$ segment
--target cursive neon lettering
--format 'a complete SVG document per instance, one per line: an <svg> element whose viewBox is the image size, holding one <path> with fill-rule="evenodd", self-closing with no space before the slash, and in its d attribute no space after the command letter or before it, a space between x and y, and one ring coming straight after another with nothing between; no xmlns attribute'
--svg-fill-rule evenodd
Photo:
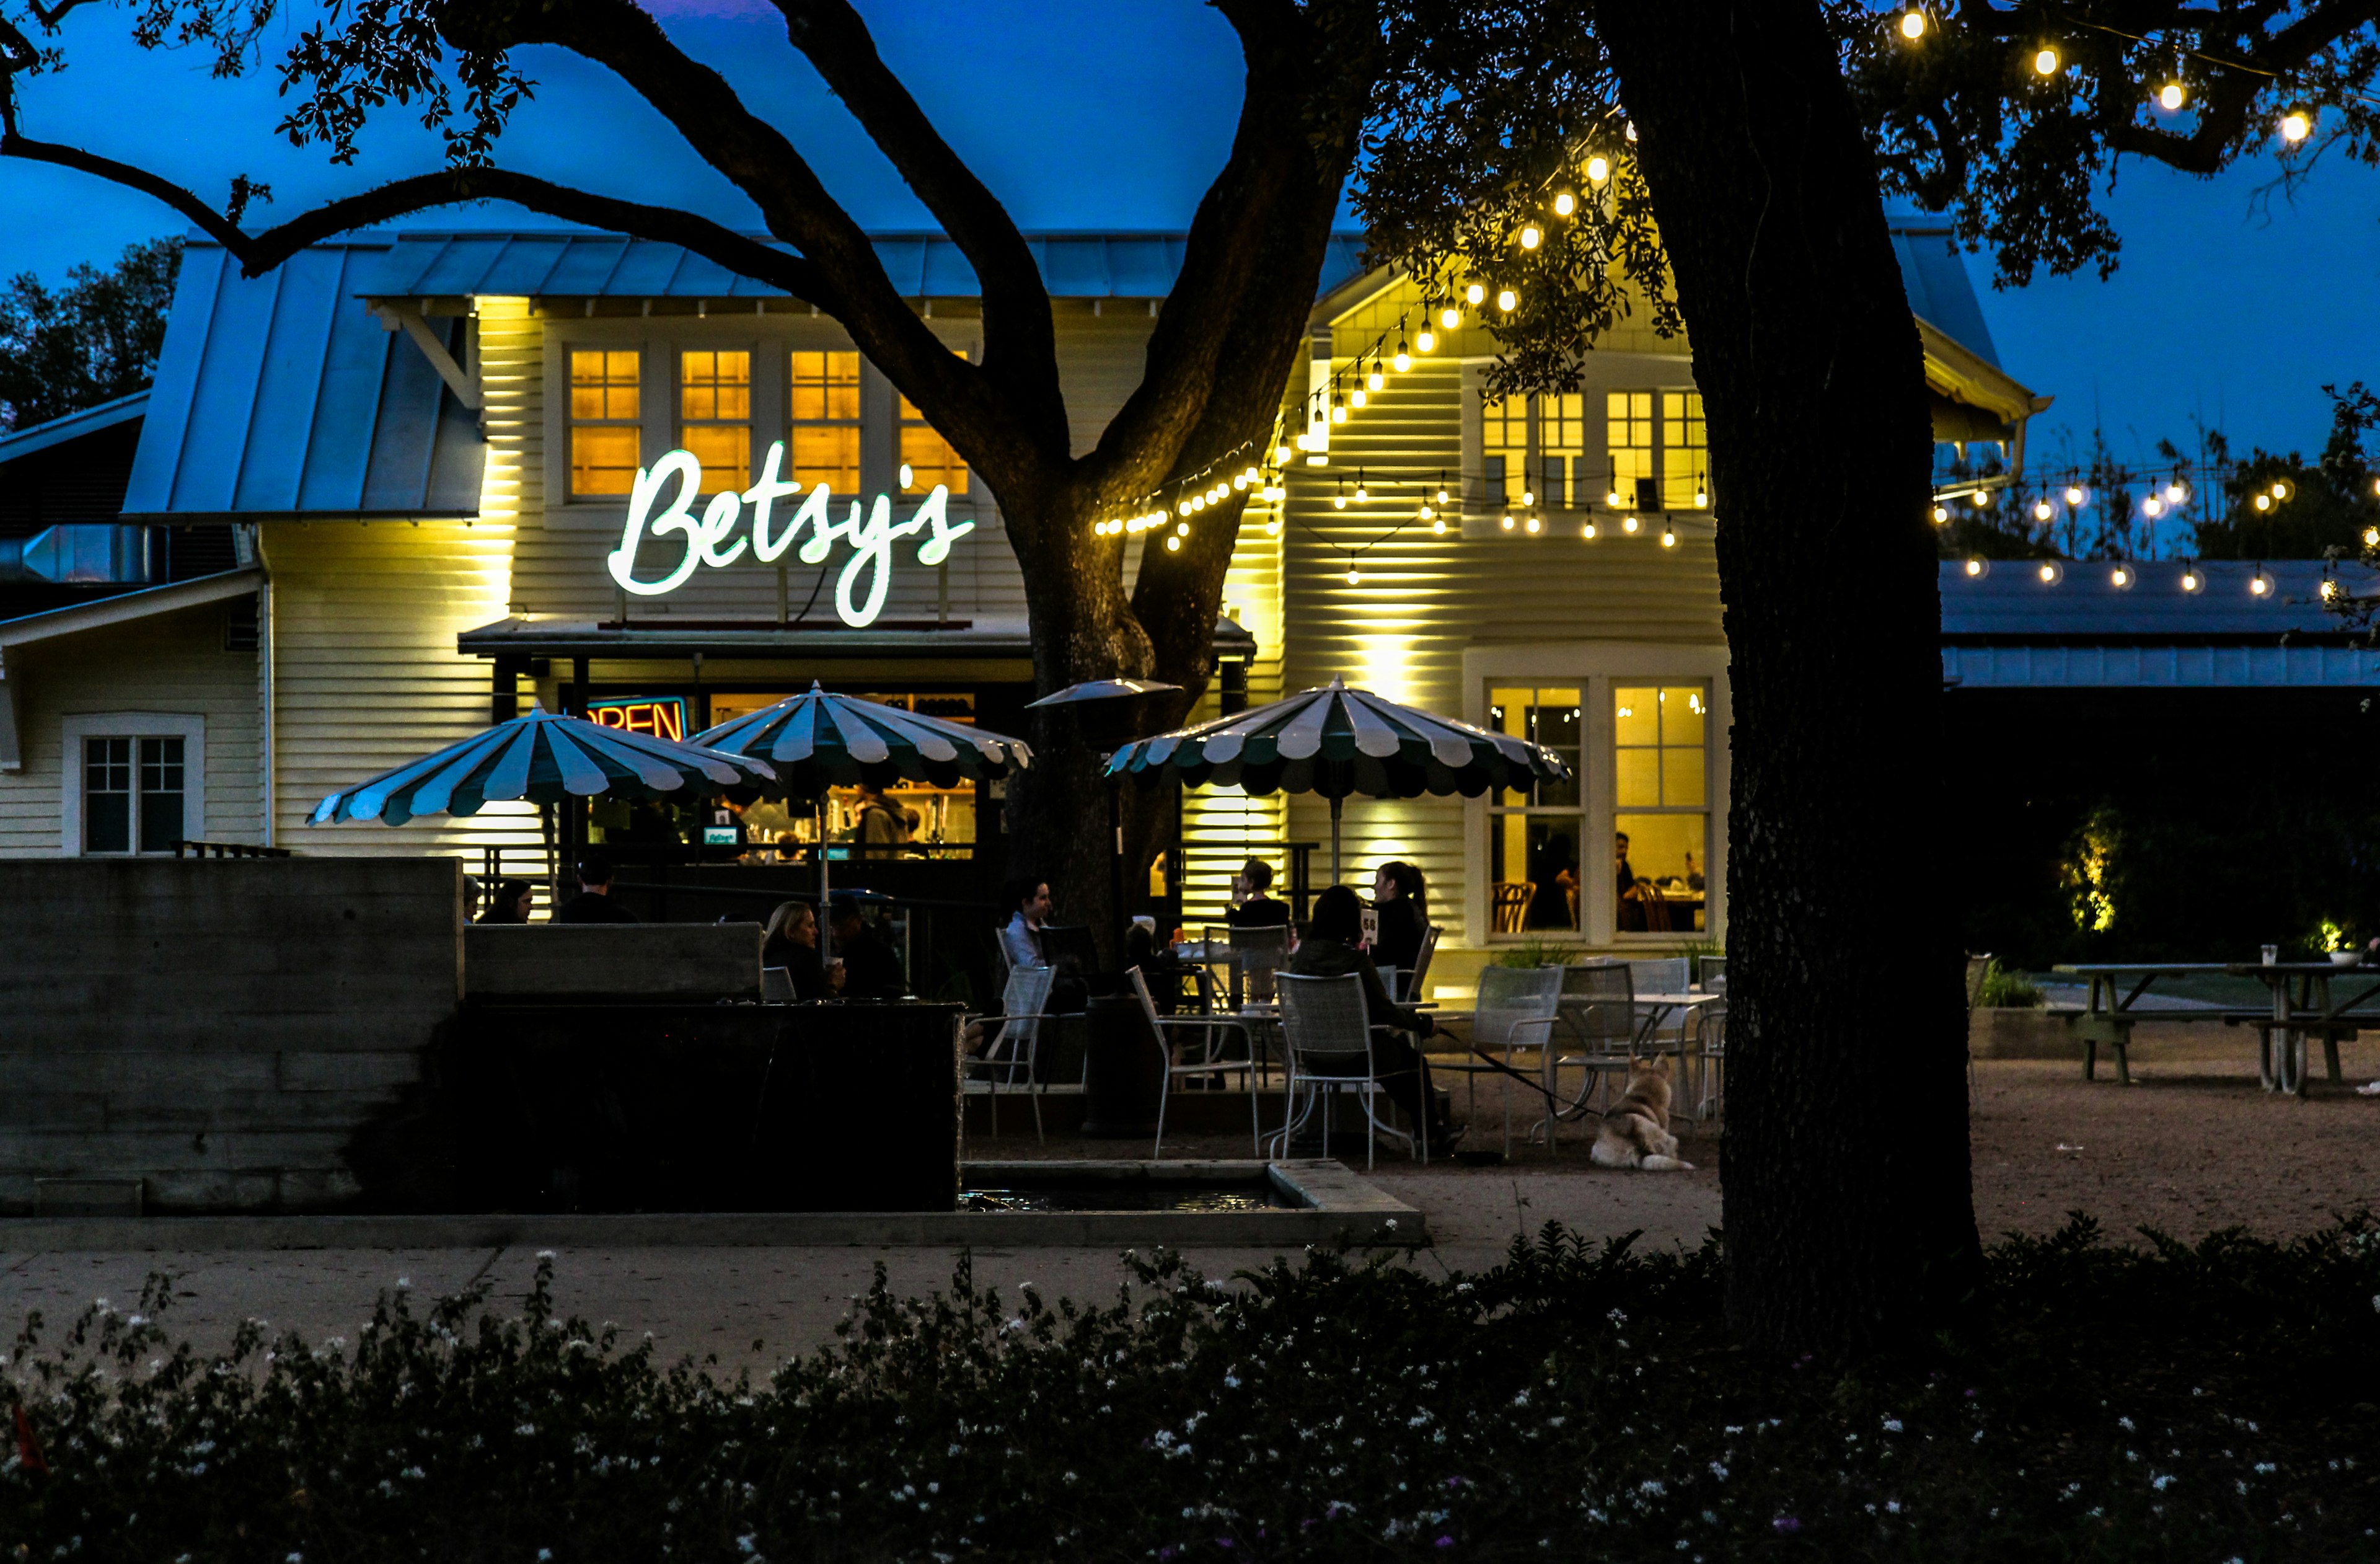
<svg viewBox="0 0 2380 1564"><path fill-rule="evenodd" d="M620 545L606 557L611 576L623 590L639 596L658 596L674 590L687 580L701 559L698 525L687 515L701 477L698 460L686 451L674 451L665 455L650 470L638 468ZM684 532L687 539L683 556L669 575L656 581L641 581L635 576L637 554L647 528L647 517L663 485L674 476L680 481L677 491L661 516L651 522L650 531L657 538L667 532Z"/></svg>

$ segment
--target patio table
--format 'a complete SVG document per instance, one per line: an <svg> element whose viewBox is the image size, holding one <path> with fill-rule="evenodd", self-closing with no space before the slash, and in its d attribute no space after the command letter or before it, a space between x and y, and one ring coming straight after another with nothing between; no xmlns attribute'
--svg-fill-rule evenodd
<svg viewBox="0 0 2380 1564"><path fill-rule="evenodd" d="M2089 964L2054 965L2053 972L2085 976L2089 986L2085 1011L2065 1017L2069 1034L2083 1042L2085 1080L2095 1079L2097 1050L2103 1043L2113 1052L2119 1084L2130 1085L2128 1051L2131 1029L2139 1016L2132 1007L2160 978L2230 972L2228 963ZM2131 987L2119 998L2119 992L2128 981Z"/></svg>
<svg viewBox="0 0 2380 1564"><path fill-rule="evenodd" d="M2380 1012L2350 1013L2380 991L2380 973L2361 964L2325 963L2237 963L2225 968L2232 976L2255 977L2265 984L2273 999L2270 1019L2227 1016L2227 1023L2253 1024L2258 1029L2260 1082L2265 1090L2305 1096L2308 1039L2320 1035L2325 1045L2327 1081L2336 1084L2342 1080L2337 1042L2357 1036L2357 1024L2380 1022ZM2342 1001L2334 999L2332 978L2364 979L2364 986Z"/></svg>

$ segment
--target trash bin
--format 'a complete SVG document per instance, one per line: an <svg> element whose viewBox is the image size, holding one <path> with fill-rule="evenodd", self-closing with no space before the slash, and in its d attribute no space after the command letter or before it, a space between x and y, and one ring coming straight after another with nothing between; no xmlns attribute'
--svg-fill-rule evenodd
<svg viewBox="0 0 2380 1564"><path fill-rule="evenodd" d="M1087 1031L1084 1082L1085 1113L1082 1134L1091 1138L1136 1138L1155 1135L1162 1081L1163 1056L1135 997L1097 996L1088 1000L1085 1019Z"/></svg>

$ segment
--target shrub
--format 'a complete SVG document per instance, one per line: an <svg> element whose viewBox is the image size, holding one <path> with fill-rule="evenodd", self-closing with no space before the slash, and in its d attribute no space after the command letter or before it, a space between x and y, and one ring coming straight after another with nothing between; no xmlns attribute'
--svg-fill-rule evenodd
<svg viewBox="0 0 2380 1564"><path fill-rule="evenodd" d="M1852 1367L1753 1362L1722 1328L1718 1247L1649 1255L1548 1229L1485 1275L1446 1275L1317 1252L1221 1283L1169 1256L1130 1263L1135 1281L1111 1307L999 1297L961 1267L949 1293L903 1301L879 1277L832 1349L789 1361L766 1382L721 1378L552 1314L548 1260L519 1316L492 1313L482 1288L417 1309L404 1291L385 1295L355 1342L266 1341L253 1324L218 1358L170 1344L153 1316L172 1290L157 1279L134 1315L94 1305L52 1346L30 1322L7 1369L47 1472L17 1456L0 1470L0 1534L23 1559L489 1560L1540 1558L2336 1559L2373 1557L2380 1373L2380 1243L2365 1218L2284 1244L2223 1232L2200 1243L2111 1247L2081 1218L2052 1239L2012 1238L1992 1250L1971 1326L1909 1357Z"/></svg>
<svg viewBox="0 0 2380 1564"><path fill-rule="evenodd" d="M1978 992L1978 1005L1985 1007L2033 1007L2042 1003L2042 991L2025 974L2006 970L1996 959L1986 966Z"/></svg>

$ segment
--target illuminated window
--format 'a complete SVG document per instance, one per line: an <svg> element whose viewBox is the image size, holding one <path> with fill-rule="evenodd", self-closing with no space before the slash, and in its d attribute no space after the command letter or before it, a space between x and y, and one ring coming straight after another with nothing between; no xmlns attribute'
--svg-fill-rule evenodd
<svg viewBox="0 0 2380 1564"><path fill-rule="evenodd" d="M1537 783L1526 792L1504 789L1489 800L1490 932L1500 935L1521 935L1535 931L1579 929L1585 826L1579 775L1582 713L1580 687L1497 687L1489 690L1489 728L1552 749L1570 769L1567 781Z"/></svg>
<svg viewBox="0 0 2380 1564"><path fill-rule="evenodd" d="M1658 685L1620 682L1613 688L1616 927L1620 933L1670 934L1706 929L1706 871L1709 829L1707 686L1702 684Z"/></svg>
<svg viewBox="0 0 2380 1564"><path fill-rule="evenodd" d="M1581 394L1550 394L1538 398L1538 479L1536 487L1539 504L1559 509L1593 503L1593 477L1583 470L1585 443L1585 399Z"/></svg>
<svg viewBox="0 0 2380 1564"><path fill-rule="evenodd" d="M1706 497L1706 443L1702 395L1694 392L1665 392L1661 394L1661 469L1664 509L1693 510L1706 508L1696 501L1698 493Z"/></svg>
<svg viewBox="0 0 2380 1564"><path fill-rule="evenodd" d="M698 460L702 468L701 492L740 491L751 482L751 359L748 351L699 350L680 353L679 407L682 446Z"/></svg>
<svg viewBox="0 0 2380 1564"><path fill-rule="evenodd" d="M860 355L855 351L795 351L790 354L789 479L809 489L824 481L832 493L856 495L859 491L861 439Z"/></svg>
<svg viewBox="0 0 2380 1564"><path fill-rule="evenodd" d="M1639 481L1655 474L1655 394L1648 392L1614 392L1607 394L1606 438L1609 491L1618 495L1617 503L1624 509L1638 505Z"/></svg>
<svg viewBox="0 0 2380 1564"><path fill-rule="evenodd" d="M1526 484L1529 447L1527 398L1515 398L1484 405L1482 423L1482 466L1486 482L1486 501L1491 506L1518 504Z"/></svg>
<svg viewBox="0 0 2380 1564"><path fill-rule="evenodd" d="M570 494L576 498L629 494L640 465L640 356L638 351L573 350L570 354Z"/></svg>
<svg viewBox="0 0 2380 1564"><path fill-rule="evenodd" d="M920 412L905 396L899 398L899 463L911 470L907 489L919 493L929 492L937 483L946 487L953 498L968 493L968 471L956 452L941 435L929 425Z"/></svg>
<svg viewBox="0 0 2380 1564"><path fill-rule="evenodd" d="M947 787L921 779L898 780L886 790L880 803L857 787L830 787L823 802L830 858L970 858L978 842L978 783L962 777ZM814 863L818 827L811 805L797 798L792 801L761 799L737 808L745 840L756 859ZM974 724L976 696L965 692L868 692L857 697L954 723ZM718 692L710 697L709 715L714 722L725 722L761 709L795 691Z"/></svg>

